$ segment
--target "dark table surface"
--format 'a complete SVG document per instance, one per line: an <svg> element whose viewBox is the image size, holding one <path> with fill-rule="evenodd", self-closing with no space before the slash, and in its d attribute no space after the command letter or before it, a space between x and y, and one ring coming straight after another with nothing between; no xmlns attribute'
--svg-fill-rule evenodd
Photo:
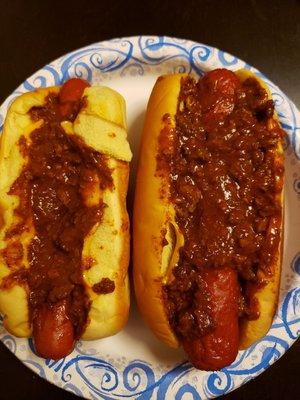
<svg viewBox="0 0 300 400"><path fill-rule="evenodd" d="M0 0L0 103L4 100L23 80L45 64L65 53L94 42L111 38L141 34L161 34L190 39L223 49L245 60L250 64L255 66L267 75L300 107L300 2L295 0L235 1L226 0L188 1L157 1L145 2L140 0L132 1L34 1ZM300 399L300 382L299 377L300 355L300 341L298 340L286 354L263 374L243 387L222 398L239 400L258 399ZM55 387L41 379L19 362L1 343L0 348L0 400L40 399L47 400L72 399L76 397Z"/></svg>

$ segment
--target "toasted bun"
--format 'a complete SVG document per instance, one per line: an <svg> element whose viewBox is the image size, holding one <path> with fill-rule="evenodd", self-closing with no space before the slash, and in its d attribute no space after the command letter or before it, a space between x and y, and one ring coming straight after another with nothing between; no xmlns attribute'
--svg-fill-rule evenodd
<svg viewBox="0 0 300 400"><path fill-rule="evenodd" d="M281 239L281 243L278 247L274 263L270 268L273 272L271 277L265 275L263 271L259 269L259 278L268 281L266 285L256 291L253 295L257 300L259 304L260 315L258 319L252 320L242 319L240 326L240 349L244 349L248 347L256 341L266 335L272 323L277 308L280 283L282 258L283 240L283 223L284 219L282 214ZM240 70L235 73L241 82L250 77L258 80L260 84L267 92L269 99L273 99L271 93L267 85L260 79L248 70ZM277 151L277 156L275 162L279 165L283 165L283 146L279 143ZM274 117L268 121L270 128L272 124L278 124L278 117L276 113L274 113ZM277 195L282 205L284 201L284 195L283 190ZM275 221L271 219L270 223L269 230L273 228Z"/></svg>
<svg viewBox="0 0 300 400"><path fill-rule="evenodd" d="M135 195L133 229L134 244L133 248L134 264L134 281L136 296L139 308L145 320L157 337L171 347L178 347L179 343L169 323L163 300L163 289L173 267L179 259L179 249L184 243L184 238L176 224L174 207L168 200L170 185L166 178L157 174L157 159L160 133L165 126L165 114L169 114L170 128L174 127L181 80L185 75L181 74L161 76L156 82L149 100L144 126L140 151ZM273 274L271 278L267 277L268 283L253 294L258 300L260 307L260 317L254 321L243 320L241 324L241 333L240 348L247 347L267 333L272 322L277 305L281 266L281 246L279 246L274 265L272 266ZM250 77L256 78L267 91L271 99L270 92L264 83L249 71L241 70L236 72L237 77L242 81ZM277 163L283 164L283 149L279 145ZM268 123L277 124L277 115ZM283 201L283 194L279 194L281 201ZM260 271L260 277L264 278L263 272Z"/></svg>
<svg viewBox="0 0 300 400"><path fill-rule="evenodd" d="M177 100L180 90L180 80L185 75L177 74L160 77L156 83L148 103L142 138L136 184L134 208L133 229L134 244L133 248L134 266L134 282L138 306L144 318L158 338L171 347L178 347L179 343L170 326L163 302L163 286L169 270L176 262L179 255L177 243L183 244L183 237L180 232L175 221L175 213L173 205L168 201L169 184L156 174L156 158L158 150L158 141L161 130L166 126L162 119L165 114L170 114L170 124L175 125L175 116L177 108ZM163 239L167 235L168 244L163 247Z"/></svg>
<svg viewBox="0 0 300 400"><path fill-rule="evenodd" d="M129 259L129 223L126 207L129 168L128 164L132 156L127 139L125 105L124 99L116 92L108 88L93 86L85 89L86 105L80 112L74 122L63 122L62 126L67 134L76 134L88 145L99 152L109 156L109 165L113 170L114 190L103 192L103 200L106 204L102 221L99 225L95 225L89 235L85 238L82 255L82 264L88 259L93 259L93 264L90 269L85 270L83 276L91 301L91 306L85 331L83 335L83 339L96 339L112 335L119 331L127 321L129 306L129 285L127 271ZM15 238L5 239L5 232L17 221L14 213L19 201L18 196L6 194L21 172L26 160L17 144L22 135L29 139L30 133L44 122L41 120L33 123L28 112L34 106L43 105L48 94L52 92L58 93L60 87L50 87L21 95L13 102L8 111L2 135L0 151L0 284L6 276L20 268L14 263L13 245ZM0 311L4 316L4 325L9 332L20 337L31 337L32 329L29 317L28 288L26 284L16 284L9 288L0 290ZM24 253L21 265L28 269L29 263L27 256L28 247L34 234L34 229L32 225L17 238L23 246ZM96 294L90 289L104 277L114 280L115 286L114 292L107 294ZM97 203L100 193L96 187L88 200L91 205Z"/></svg>

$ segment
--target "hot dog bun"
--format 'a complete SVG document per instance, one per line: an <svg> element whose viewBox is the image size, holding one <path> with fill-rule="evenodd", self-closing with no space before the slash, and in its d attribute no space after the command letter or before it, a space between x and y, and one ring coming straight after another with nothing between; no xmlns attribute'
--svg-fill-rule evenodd
<svg viewBox="0 0 300 400"><path fill-rule="evenodd" d="M274 274L270 277L264 276L263 272L259 270L260 277L267 280L267 284L261 288L256 290L253 295L257 300L260 305L260 317L256 320L249 321L251 320L242 319L240 326L240 349L245 349L252 345L256 341L265 336L270 328L277 309L278 297L280 284L282 257L283 241L282 239L278 248L274 264L270 267ZM240 70L235 72L241 82L250 77L255 77L266 91L270 100L272 99L271 93L265 82L257 77L248 70ZM283 148L280 142L278 144L276 162L277 164L281 165L283 161ZM273 118L268 121L269 126L280 123L276 112L274 112ZM282 205L284 204L284 193L283 190L277 195ZM282 218L281 234L283 239L283 225L284 218ZM282 214L284 209L282 208Z"/></svg>
<svg viewBox="0 0 300 400"><path fill-rule="evenodd" d="M159 142L162 130L167 129L171 138L175 125L175 117L177 111L182 79L187 78L186 74L175 74L160 77L155 84L149 100L144 126L140 151L135 195L133 229L134 285L139 309L146 322L158 338L169 346L176 348L181 344L170 325L166 308L164 304L164 285L169 282L172 270L179 258L179 252L184 242L184 238L176 223L174 206L170 200L170 182L167 177L157 172L157 159L161 146ZM260 288L256 287L252 294L258 301L260 314L259 318L251 321L244 319L240 322L240 349L246 348L265 335L270 328L277 305L281 266L281 256L282 240L274 259L274 265L268 266L272 273L271 278L259 270L259 276L262 280L266 279L265 285ZM241 83L250 77L258 80L261 86L267 90L270 100L271 95L266 85L250 71L240 70L235 73ZM278 144L276 163L282 167L283 161L282 143ZM268 119L269 127L279 122L275 113L274 117ZM282 190L278 195L282 205L283 201Z"/></svg>
<svg viewBox="0 0 300 400"><path fill-rule="evenodd" d="M92 259L92 265L83 271L83 278L91 303L87 321L82 337L87 340L97 339L115 334L123 327L127 320L129 308L129 284L127 272L129 257L129 223L126 207L126 199L130 161L132 156L127 139L125 102L121 95L109 88L93 86L85 89L82 97L86 97L85 107L81 109L74 122L67 121L61 122L65 133L79 136L85 144L100 153L108 156L108 165L112 170L114 189L103 191L103 201L106 205L101 223L94 226L84 240L82 255L82 265ZM6 238L5 233L18 221L14 212L19 202L18 196L8 194L10 188L20 174L26 162L26 156L17 144L23 134L27 139L32 131L43 124L43 120L34 121L30 118L29 111L32 107L42 106L50 93L58 93L61 87L49 87L21 95L11 104L6 117L1 139L0 156L0 271L0 311L4 316L4 325L9 332L18 337L30 337L32 333L32 325L29 313L27 282L17 283L7 288L1 284L8 275L22 267L29 268L28 247L35 233L32 223L18 238L23 248L22 260L16 264L13 244L16 237ZM112 293L97 294L91 288L103 278L108 278L114 281L115 289ZM97 204L100 188L94 187L94 192L88 197L90 205Z"/></svg>
<svg viewBox="0 0 300 400"><path fill-rule="evenodd" d="M170 129L174 128L181 78L185 75L175 74L159 78L151 94L148 104L142 137L136 183L134 207L133 228L134 245L133 249L134 271L134 283L137 301L140 311L148 324L158 338L168 345L175 348L179 346L179 342L171 329L162 299L163 295L163 288L168 272L177 261L179 248L183 241L183 237L177 227L174 208L168 199L169 195L169 185L164 185L164 192L161 192L161 177L156 176L156 160L158 145L158 139L161 131L164 127L163 116L170 113ZM165 247L162 243L165 233L167 229L168 243Z"/></svg>

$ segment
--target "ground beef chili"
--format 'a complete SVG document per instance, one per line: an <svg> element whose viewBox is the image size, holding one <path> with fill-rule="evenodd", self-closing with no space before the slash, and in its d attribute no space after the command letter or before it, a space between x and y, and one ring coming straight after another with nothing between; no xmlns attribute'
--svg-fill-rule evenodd
<svg viewBox="0 0 300 400"><path fill-rule="evenodd" d="M281 206L279 198L283 180L283 165L275 162L275 155L279 144L283 139L283 132L276 123L272 129L267 129L268 119L274 112L273 102L269 100L266 92L255 79L250 78L241 83L237 80L227 82L225 78L218 80L218 69L211 74L215 74L216 82L213 76L196 80L190 77L182 78L176 118L176 128L169 130L169 146L165 137L168 130L167 122L159 138L160 153L157 159L157 174L167 173L170 184L171 199L175 207L177 224L185 239L185 243L180 252L180 259L173 271L174 279L164 287L164 295L170 323L179 338L190 340L202 336L214 330L214 323L211 317L211 308L209 291L202 277L205 270L229 266L237 271L241 290L239 314L250 319L256 319L259 315L256 303L249 298L250 286L264 284L257 279L257 272L260 268L268 275L272 274L271 266L276 255L280 238L281 216ZM273 229L268 229L271 218ZM168 122L168 115L163 118Z"/></svg>
<svg viewBox="0 0 300 400"><path fill-rule="evenodd" d="M93 290L95 293L102 294L107 294L113 292L115 288L115 284L114 281L113 281L108 278L102 278L101 281L93 285Z"/></svg>
<svg viewBox="0 0 300 400"><path fill-rule="evenodd" d="M38 310L45 306L54 308L63 301L74 330L75 339L80 338L86 323L90 304L82 276L82 252L84 239L94 225L101 221L105 204L101 200L97 205L89 206L86 201L94 184L100 185L101 191L113 188L112 171L108 166L107 157L87 146L77 136L66 134L61 126L62 120L74 121L81 108L85 106L85 99L61 104L59 94L48 94L44 106L32 108L29 113L33 121L44 119L42 126L31 132L29 140L22 136L18 143L22 154L28 156L28 160L21 173L10 189L9 194L20 197L20 202L14 213L19 221L5 235L9 238L21 232L33 223L35 234L28 248L29 269L20 269L20 285L24 280L24 273L29 289L29 303L32 319ZM21 258L22 250L15 245L6 249L6 254ZM108 291L107 284L102 292L107 293L114 290L114 284L111 280ZM11 277L12 283L19 280L15 272ZM5 283L9 283L9 276Z"/></svg>

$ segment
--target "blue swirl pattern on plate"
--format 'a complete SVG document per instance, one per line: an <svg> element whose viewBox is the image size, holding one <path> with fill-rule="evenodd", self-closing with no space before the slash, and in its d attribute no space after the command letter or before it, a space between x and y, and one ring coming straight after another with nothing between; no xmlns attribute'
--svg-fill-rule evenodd
<svg viewBox="0 0 300 400"><path fill-rule="evenodd" d="M118 399L123 398L144 400L173 398L179 400L187 396L191 399L197 400L216 397L235 389L264 371L288 349L300 334L300 249L291 257L289 270L285 271L282 282L279 309L268 335L244 351L240 351L236 361L230 366L221 371L213 372L196 371L189 362L183 362L165 370L145 360L125 360L121 366L119 361L98 352L96 348L91 347L86 351L79 342L71 355L59 361L43 360L35 355L32 340L16 339L5 331L0 318L0 340L25 364L42 377L63 388L80 396L92 399ZM287 148L291 145L291 152L296 160L300 158L300 116L295 106L284 94L281 90L255 69L236 57L209 46L186 40L160 36L142 36L116 39L91 45L68 54L54 61L31 76L8 97L0 109L0 131L2 126L7 107L16 96L26 91L45 86L58 85L70 77L75 76L98 82L129 75L139 77L154 72L157 76L158 67L164 73L183 72L201 75L208 70L219 67L233 68L248 68L266 80L271 89L281 123L288 134ZM300 190L299 179L291 179L290 190L296 197Z"/></svg>

